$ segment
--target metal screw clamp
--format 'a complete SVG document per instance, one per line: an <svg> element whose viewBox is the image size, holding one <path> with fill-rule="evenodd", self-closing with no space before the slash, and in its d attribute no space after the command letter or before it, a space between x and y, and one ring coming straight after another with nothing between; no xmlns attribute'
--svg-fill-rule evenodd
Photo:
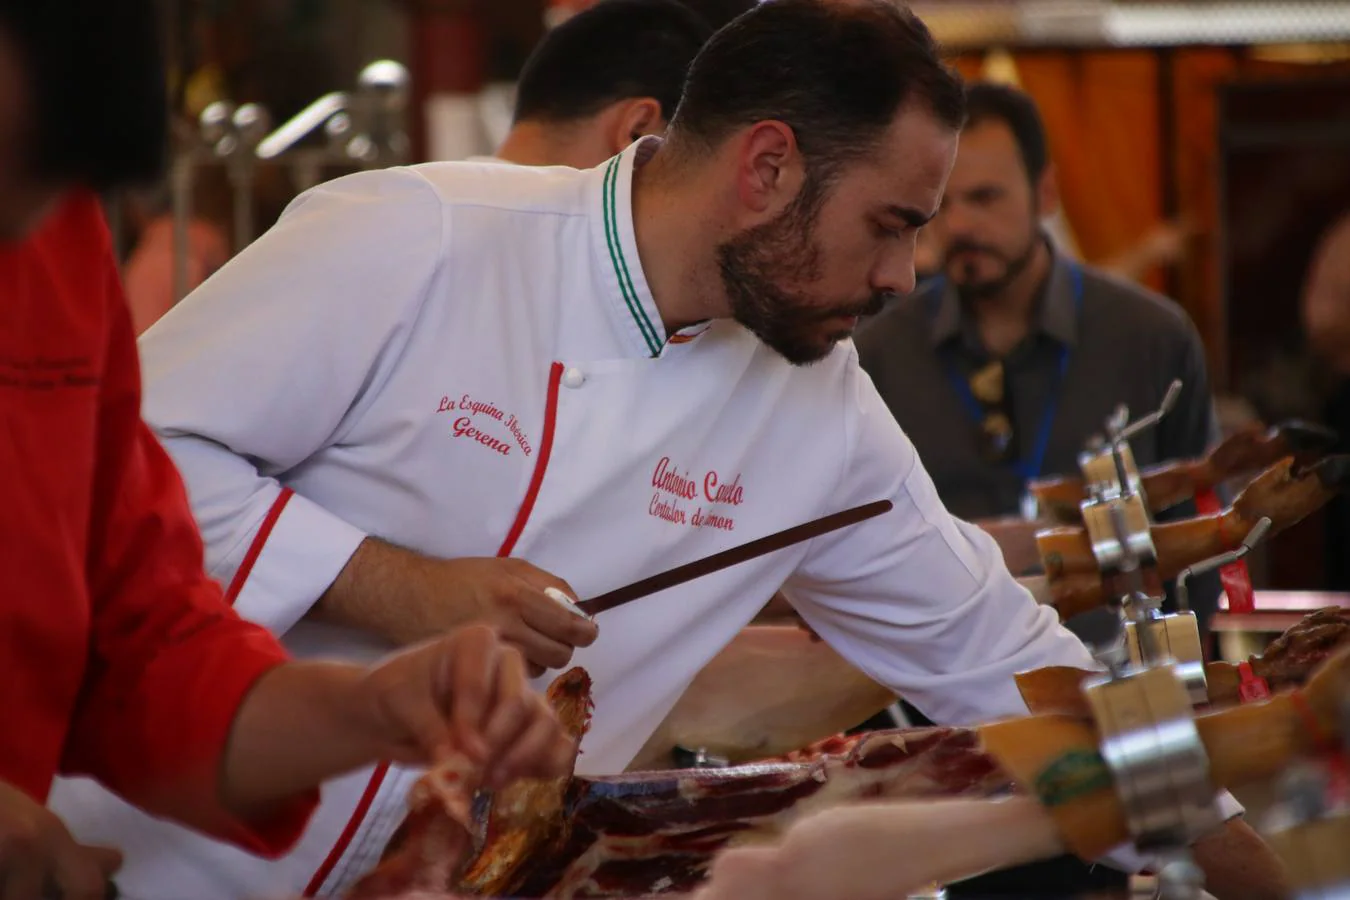
<svg viewBox="0 0 1350 900"><path fill-rule="evenodd" d="M1126 815L1130 833L1141 852L1181 848L1222 824L1216 802L1217 792L1209 778L1208 756L1196 730L1186 684L1172 665L1161 665L1093 679L1083 687L1101 736L1101 753L1111 772Z"/></svg>

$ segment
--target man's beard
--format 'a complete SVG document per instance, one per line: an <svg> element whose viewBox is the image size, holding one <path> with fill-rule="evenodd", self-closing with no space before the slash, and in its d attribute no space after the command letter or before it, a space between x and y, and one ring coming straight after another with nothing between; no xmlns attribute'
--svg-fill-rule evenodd
<svg viewBox="0 0 1350 900"><path fill-rule="evenodd" d="M992 256L1004 263L1004 272L997 277L986 281L952 281L959 297L965 300L979 300L997 296L1005 290L1028 268L1034 258L1039 244L1043 239L1039 231L1033 230L1032 236L1025 248L1020 254L1011 257L994 247L963 239L955 240L947 249L947 261L961 252L977 252ZM946 262L943 268L950 273L950 263Z"/></svg>
<svg viewBox="0 0 1350 900"><path fill-rule="evenodd" d="M850 336L849 327L822 332L822 325L832 319L871 315L879 312L886 300L885 294L875 294L864 301L822 303L819 297L787 285L808 286L821 279L822 252L814 236L824 193L823 185L809 178L795 201L774 220L742 232L717 248L719 270L733 318L793 365L807 365L824 359L838 342Z"/></svg>

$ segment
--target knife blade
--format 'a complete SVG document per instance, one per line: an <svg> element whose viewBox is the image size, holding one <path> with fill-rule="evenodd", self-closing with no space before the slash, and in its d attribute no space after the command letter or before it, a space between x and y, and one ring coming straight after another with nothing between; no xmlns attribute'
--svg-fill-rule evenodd
<svg viewBox="0 0 1350 900"><path fill-rule="evenodd" d="M588 616L593 616L647 596L750 560L861 522L889 511L893 505L890 500L880 500L829 515L804 523L665 571L576 604L575 608Z"/></svg>

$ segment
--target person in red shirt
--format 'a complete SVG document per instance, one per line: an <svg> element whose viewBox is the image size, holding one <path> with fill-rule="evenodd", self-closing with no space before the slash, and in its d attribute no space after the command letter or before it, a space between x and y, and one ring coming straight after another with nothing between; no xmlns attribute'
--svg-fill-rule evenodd
<svg viewBox="0 0 1350 900"><path fill-rule="evenodd" d="M455 752L476 761L487 783L565 772L571 747L544 700L528 688L522 657L485 628L467 628L393 657L376 667L290 662L268 632L237 617L203 569L203 551L178 474L140 417L139 372L132 327L96 192L155 173L165 144L163 72L154 39L152 0L0 0L0 718L0 899L102 898L119 861L115 851L79 846L44 803L56 774L91 775L136 805L266 855L281 855L300 835L323 780L382 759L425 765Z"/></svg>

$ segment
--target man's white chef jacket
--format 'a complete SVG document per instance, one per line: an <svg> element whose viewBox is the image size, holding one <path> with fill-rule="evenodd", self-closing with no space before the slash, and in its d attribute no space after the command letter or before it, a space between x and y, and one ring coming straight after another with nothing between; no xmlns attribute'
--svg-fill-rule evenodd
<svg viewBox="0 0 1350 900"><path fill-rule="evenodd" d="M294 201L277 225L164 317L142 339L146 414L183 472L206 545L208 565L243 615L282 633L296 655L371 660L391 649L372 637L302 619L367 534L440 557L515 555L567 580L585 598L818 516L888 497L896 508L884 516L633 603L599 617L600 639L573 657L594 679L595 716L577 767L580 774L622 772L700 669L745 626L780 585L813 628L858 667L942 723L978 723L1025 712L1012 673L1047 665L1093 666L1089 652L1011 578L991 537L946 513L928 476L845 341L817 365L794 368L735 323L720 320L667 336L645 279L634 236L630 189L635 158L658 145L648 139L594 170L442 162L354 175L319 186ZM415 771L394 768L360 772L325 785L321 810L298 848L270 864L133 812L96 788L61 786L53 803L82 840L112 842L128 852L121 889L132 898L255 898L293 891L340 892L374 863L401 816Z"/></svg>

